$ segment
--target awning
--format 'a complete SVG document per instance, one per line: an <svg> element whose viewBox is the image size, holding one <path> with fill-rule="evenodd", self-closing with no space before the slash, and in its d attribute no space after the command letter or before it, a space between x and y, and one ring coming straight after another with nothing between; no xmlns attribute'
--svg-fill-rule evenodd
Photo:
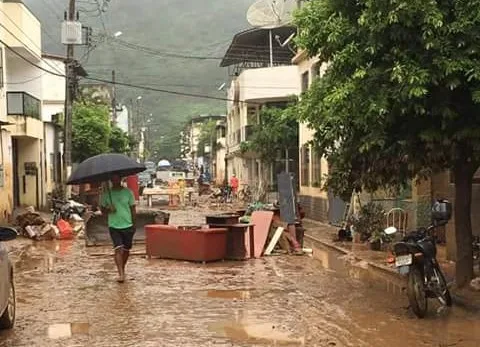
<svg viewBox="0 0 480 347"><path fill-rule="evenodd" d="M239 33L235 35L220 65L222 67L226 67L237 64L246 63L262 63L266 65L270 64L270 56L269 29L257 28L252 28ZM290 65L295 54L286 46L282 48L275 38L275 36L279 36L280 41L284 41L298 30L292 26L285 26L272 29L273 42L272 46L273 50L273 59L274 65Z"/></svg>

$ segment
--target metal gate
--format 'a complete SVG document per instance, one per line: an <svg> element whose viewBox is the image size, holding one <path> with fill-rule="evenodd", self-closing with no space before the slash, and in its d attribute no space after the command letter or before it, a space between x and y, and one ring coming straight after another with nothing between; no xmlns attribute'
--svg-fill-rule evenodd
<svg viewBox="0 0 480 347"><path fill-rule="evenodd" d="M341 226L342 223L344 218L345 212L346 206L347 208L347 203L343 200L337 196L333 196L335 195L329 191L328 198L329 203L328 212L328 217L329 223L335 226Z"/></svg>

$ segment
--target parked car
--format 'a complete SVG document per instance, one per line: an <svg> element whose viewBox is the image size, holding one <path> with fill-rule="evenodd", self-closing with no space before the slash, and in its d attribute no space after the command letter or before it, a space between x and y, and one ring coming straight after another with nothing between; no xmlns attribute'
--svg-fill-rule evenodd
<svg viewBox="0 0 480 347"><path fill-rule="evenodd" d="M15 239L17 235L16 229L5 227L0 227L0 310L1 314L0 319L0 329L9 329L13 327L15 320L16 304L13 271L13 267L8 257L8 253L2 242L9 241Z"/></svg>

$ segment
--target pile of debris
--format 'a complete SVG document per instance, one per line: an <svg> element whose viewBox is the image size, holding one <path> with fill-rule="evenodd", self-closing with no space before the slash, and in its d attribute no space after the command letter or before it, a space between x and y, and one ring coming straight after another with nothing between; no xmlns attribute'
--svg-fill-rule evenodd
<svg viewBox="0 0 480 347"><path fill-rule="evenodd" d="M19 233L25 237L35 240L40 241L59 239L72 239L76 236L82 238L84 234L84 228L85 224L83 220L79 217L67 222L61 219L57 222L57 226L40 213L35 211L34 207L29 207L17 213L15 220L15 225Z"/></svg>
<svg viewBox="0 0 480 347"><path fill-rule="evenodd" d="M18 228L18 232L24 236L36 240L49 240L56 239L60 237L60 232L58 228L54 225L47 221L42 217L40 213L36 212L33 207L28 207L23 211L19 212L15 219L15 226Z"/></svg>

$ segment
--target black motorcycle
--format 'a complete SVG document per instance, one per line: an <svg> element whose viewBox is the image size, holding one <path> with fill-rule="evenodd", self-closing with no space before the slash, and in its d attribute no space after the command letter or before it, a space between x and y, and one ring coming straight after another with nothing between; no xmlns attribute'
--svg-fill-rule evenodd
<svg viewBox="0 0 480 347"><path fill-rule="evenodd" d="M408 234L399 242L394 245L395 265L400 273L408 276L407 294L411 308L418 318L424 318L428 310L428 298L436 298L444 306L452 306L452 300L445 277L441 270L436 258L436 241L434 233L435 228L447 224L451 216L451 204L446 200L437 200L432 207L432 216L433 224L426 228L421 228ZM385 234L393 234L397 231L393 226L385 230Z"/></svg>

